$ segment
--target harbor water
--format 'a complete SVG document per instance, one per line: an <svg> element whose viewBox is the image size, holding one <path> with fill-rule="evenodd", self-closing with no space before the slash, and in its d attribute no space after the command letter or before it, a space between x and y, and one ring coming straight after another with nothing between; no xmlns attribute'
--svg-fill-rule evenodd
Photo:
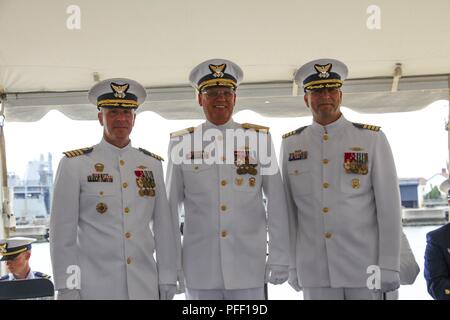
<svg viewBox="0 0 450 320"><path fill-rule="evenodd" d="M426 244L426 234L431 231L440 227L440 225L435 225L431 226L412 226L404 227L404 231L408 239L417 262L420 268L420 272L414 284L400 287L399 296L399 300L428 300L432 299L428 293L426 287L426 283L423 275L424 255ZM50 261L49 242L38 243L33 245L32 255L30 260L31 268L36 271L40 271L52 275L52 270ZM268 293L270 300L290 300L303 299L302 292L297 293L286 283L277 286L269 284ZM175 299L185 299L184 294L175 295Z"/></svg>

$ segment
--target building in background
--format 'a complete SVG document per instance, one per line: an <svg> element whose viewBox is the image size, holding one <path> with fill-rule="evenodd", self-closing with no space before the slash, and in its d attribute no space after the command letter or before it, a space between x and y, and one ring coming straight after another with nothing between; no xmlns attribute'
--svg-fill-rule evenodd
<svg viewBox="0 0 450 320"><path fill-rule="evenodd" d="M402 207L407 208L418 208L423 206L423 201L425 189L426 181L424 178L399 178L399 184L401 197Z"/></svg>
<svg viewBox="0 0 450 320"><path fill-rule="evenodd" d="M441 192L439 189L440 184L448 178L448 174L446 169L442 169L441 173L436 174L427 180L423 178L403 178L399 179L402 207L402 220L404 225L427 225L444 224L449 221L449 211L447 201L447 195Z"/></svg>
<svg viewBox="0 0 450 320"><path fill-rule="evenodd" d="M8 174L8 185L11 191L10 193L13 213L16 219L16 230L11 232L9 236L33 236L39 238L48 238L48 227L53 189L53 179L52 156L49 152L46 160L41 153L39 160L28 161L23 180L17 174L13 173Z"/></svg>

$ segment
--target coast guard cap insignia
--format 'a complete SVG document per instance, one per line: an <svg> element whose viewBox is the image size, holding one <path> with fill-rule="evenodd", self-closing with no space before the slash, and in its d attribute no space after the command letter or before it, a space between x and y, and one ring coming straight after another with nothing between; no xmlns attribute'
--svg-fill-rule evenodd
<svg viewBox="0 0 450 320"><path fill-rule="evenodd" d="M117 98L121 98L121 99L125 98L127 90L129 89L129 84L120 85L115 83L111 83L110 85L114 93L114 96Z"/></svg>
<svg viewBox="0 0 450 320"><path fill-rule="evenodd" d="M209 68L213 74L214 77L219 78L223 77L224 76L224 72L226 67L226 64L217 65L211 64L209 64Z"/></svg>
<svg viewBox="0 0 450 320"><path fill-rule="evenodd" d="M327 78L330 76L329 72L331 69L332 65L330 62L329 64L323 65L315 64L314 67L319 74L318 73L319 78Z"/></svg>

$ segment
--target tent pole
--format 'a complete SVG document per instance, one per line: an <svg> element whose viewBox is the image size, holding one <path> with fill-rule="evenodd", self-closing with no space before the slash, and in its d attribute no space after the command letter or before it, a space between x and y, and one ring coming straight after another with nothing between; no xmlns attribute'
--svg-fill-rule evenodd
<svg viewBox="0 0 450 320"><path fill-rule="evenodd" d="M449 117L447 121L447 125L448 141L448 158L447 167L447 171L449 174L450 176L450 73L448 76L448 99L449 105L448 103L449 113Z"/></svg>
<svg viewBox="0 0 450 320"><path fill-rule="evenodd" d="M4 119L5 121L4 113L6 101L3 96L0 96L0 156L1 168L0 166L1 173L0 177L1 181L1 199L2 219L0 219L0 236L3 238L7 238L10 234L10 230L15 230L16 225L14 216L12 213L10 199L10 194L8 185L8 181L6 159L6 153L4 133Z"/></svg>

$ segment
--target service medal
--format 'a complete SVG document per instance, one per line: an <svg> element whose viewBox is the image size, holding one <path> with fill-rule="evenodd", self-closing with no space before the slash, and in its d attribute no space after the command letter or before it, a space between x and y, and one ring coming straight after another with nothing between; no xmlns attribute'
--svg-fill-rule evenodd
<svg viewBox="0 0 450 320"><path fill-rule="evenodd" d="M293 151L295 152L289 153L289 156L288 161L292 161L301 160L307 159L308 155L308 152L306 151L298 150Z"/></svg>
<svg viewBox="0 0 450 320"><path fill-rule="evenodd" d="M202 151L190 151L192 152L188 153L185 155L186 159L187 160L204 159L208 159L209 157L209 156L208 152Z"/></svg>
<svg viewBox="0 0 450 320"><path fill-rule="evenodd" d="M248 172L248 173L252 175L256 175L257 173L256 165L251 165L250 167L249 165Z"/></svg>
<svg viewBox="0 0 450 320"><path fill-rule="evenodd" d="M257 174L257 170L256 153L255 151L251 151L246 149L247 150L235 150L234 153L234 163L237 168L236 172L240 175L248 174L255 175Z"/></svg>
<svg viewBox="0 0 450 320"><path fill-rule="evenodd" d="M156 186L154 178L152 171L146 170L145 170L138 168L139 169L135 170L136 182L138 189L138 193L141 197L143 196L147 196L154 197L155 195L155 191L154 189Z"/></svg>
<svg viewBox="0 0 450 320"><path fill-rule="evenodd" d="M87 176L87 181L90 182L105 182L112 183L113 181L113 177L110 175L106 173L92 173L91 175Z"/></svg>
<svg viewBox="0 0 450 320"><path fill-rule="evenodd" d="M359 174L364 175L368 174L368 153L356 152L347 152L345 153L344 154L344 165L343 165L346 173L353 174Z"/></svg>

